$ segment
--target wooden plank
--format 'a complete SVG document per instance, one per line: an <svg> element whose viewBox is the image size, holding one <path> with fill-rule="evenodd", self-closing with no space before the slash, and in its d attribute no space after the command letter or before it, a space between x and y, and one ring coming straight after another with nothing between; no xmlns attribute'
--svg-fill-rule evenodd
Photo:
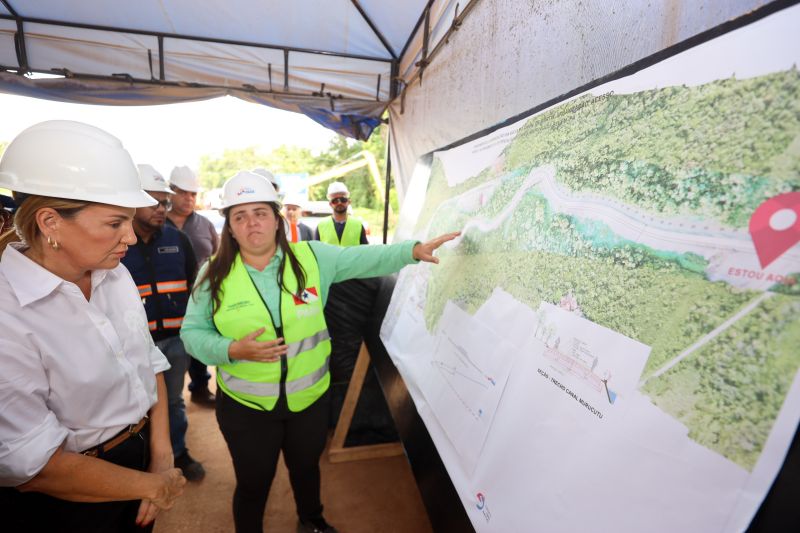
<svg viewBox="0 0 800 533"><path fill-rule="evenodd" d="M404 454L404 449L401 443L390 443L349 447L345 448L344 443L351 424L369 366L370 358L366 345L362 342L353 372L347 390L338 421L328 451L329 460L334 463L383 457L390 457Z"/></svg>
<svg viewBox="0 0 800 533"><path fill-rule="evenodd" d="M405 451L402 445L398 442L388 443L358 446L329 450L328 458L331 463L340 463L344 462L366 460L370 459L391 457L404 455Z"/></svg>

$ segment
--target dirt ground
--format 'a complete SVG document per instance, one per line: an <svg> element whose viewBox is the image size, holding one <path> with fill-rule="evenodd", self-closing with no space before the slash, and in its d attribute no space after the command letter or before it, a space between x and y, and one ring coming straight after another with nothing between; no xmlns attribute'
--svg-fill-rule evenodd
<svg viewBox="0 0 800 533"><path fill-rule="evenodd" d="M326 520L343 533L428 533L432 530L408 463L404 456L333 464L328 461L326 450L321 461L322 481L322 497ZM200 483L188 483L184 494L172 510L158 516L155 533L225 533L234 531L231 510L231 501L235 483L230 456L217 425L213 409L198 406L190 401L187 390L185 396L189 421L187 444L192 456L204 465L206 476ZM297 519L287 472L282 459L268 499L264 523L264 533L287 533L296 531Z"/></svg>

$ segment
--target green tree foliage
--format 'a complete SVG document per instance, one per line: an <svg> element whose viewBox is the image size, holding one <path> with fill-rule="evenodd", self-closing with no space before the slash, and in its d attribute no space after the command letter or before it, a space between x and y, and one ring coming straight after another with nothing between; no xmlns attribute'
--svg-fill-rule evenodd
<svg viewBox="0 0 800 533"><path fill-rule="evenodd" d="M199 177L202 184L205 188L211 189L221 187L224 182L240 170L253 168L262 164L262 158L256 152L253 146L242 149L225 149L221 157L216 157L205 155L201 156L201 160L199 172Z"/></svg>
<svg viewBox="0 0 800 533"><path fill-rule="evenodd" d="M332 139L327 149L314 159L317 166L316 172L332 168L341 163L355 157L362 151L368 151L374 156L378 165L381 181L385 178L385 158L386 154L385 129L381 127L375 130L368 141L353 141L342 136L338 136ZM383 206L383 191L377 189L367 167L363 167L334 179L344 182L350 191L353 207L376 209ZM326 182L313 187L310 193L310 198L314 200L325 200L327 187L330 182Z"/></svg>
<svg viewBox="0 0 800 533"><path fill-rule="evenodd" d="M334 137L327 148L319 154L315 154L307 148L295 146L282 145L265 154L259 153L254 146L240 149L226 149L221 156L205 155L201 157L199 176L204 188L218 188L229 178L239 171L263 166L275 173L300 173L305 172L312 176L336 166L365 150L371 152L376 158L382 180L385 174L385 128L381 127L375 130L368 141L354 141L341 136ZM383 191L378 191L368 169L364 167L335 179L345 182L351 192L352 202L354 207L375 209L382 206ZM310 200L324 200L328 182L314 186L310 192Z"/></svg>
<svg viewBox="0 0 800 533"><path fill-rule="evenodd" d="M647 383L645 390L658 406L674 416L687 426L693 439L749 469L753 468L760 455L776 414L781 407L800 363L800 330L794 326L797 314L800 310L800 301L795 297L777 295L760 303L758 307L719 336L666 373Z"/></svg>
<svg viewBox="0 0 800 533"><path fill-rule="evenodd" d="M203 186L210 189L220 187L229 178L241 170L247 170L259 167L265 167L276 173L312 172L317 168L314 164L315 158L310 150L302 147L282 145L267 154L259 154L253 146L241 149L226 149L220 157L205 155L201 157L199 176Z"/></svg>
<svg viewBox="0 0 800 533"><path fill-rule="evenodd" d="M730 226L745 227L753 210L765 199L780 193L799 189L797 178L800 173L800 73L794 69L744 80L730 78L695 87L669 87L623 95L583 96L529 119L505 152L507 169L526 170L545 164L555 164L559 180L574 191L593 191L663 214L709 215Z"/></svg>
<svg viewBox="0 0 800 533"><path fill-rule="evenodd" d="M433 159L426 203L417 228L433 235L466 227L460 246L439 250L441 264L431 271L426 289L425 324L433 332L448 300L473 314L499 286L535 310L543 301L557 305L566 294L575 299L584 318L649 345L652 350L643 372L641 389L657 406L687 426L690 438L750 470L755 464L800 365L800 277L796 272L764 293L708 278L709 259L699 254L658 250L624 238L596 219L554 211L544 195L534 188L519 193L532 168L552 164L560 186L571 193L585 192L667 218L705 221L713 218L725 225L745 229L755 208L768 197L800 188L800 75L795 69L743 80L732 78L694 87L671 87L623 95L583 96L530 118L503 152L502 162L450 187L442 161ZM656 373L671 361L677 363L661 375ZM507 210L513 199L518 200L513 211Z"/></svg>
<svg viewBox="0 0 800 533"><path fill-rule="evenodd" d="M302 147L285 145L281 145L268 154L263 166L277 173L301 173L306 172L312 174L318 171L320 167L317 163L316 159L310 149Z"/></svg>

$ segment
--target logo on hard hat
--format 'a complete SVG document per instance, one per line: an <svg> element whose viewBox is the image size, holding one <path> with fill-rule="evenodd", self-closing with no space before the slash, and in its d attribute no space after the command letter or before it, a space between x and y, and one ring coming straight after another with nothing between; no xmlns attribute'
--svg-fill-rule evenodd
<svg viewBox="0 0 800 533"><path fill-rule="evenodd" d="M254 194L255 190L251 187L241 187L237 193L236 194L237 196L241 196L243 194Z"/></svg>

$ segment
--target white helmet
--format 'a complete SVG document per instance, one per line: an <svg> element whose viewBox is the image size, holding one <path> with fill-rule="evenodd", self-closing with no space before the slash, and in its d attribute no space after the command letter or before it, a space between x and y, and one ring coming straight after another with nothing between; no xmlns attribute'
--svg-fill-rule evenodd
<svg viewBox="0 0 800 533"><path fill-rule="evenodd" d="M298 194L287 194L284 198L282 203L285 207L285 205L293 205L297 206L302 209L306 202L306 199L302 195Z"/></svg>
<svg viewBox="0 0 800 533"><path fill-rule="evenodd" d="M328 187L327 192L327 196L330 200L333 194L343 193L349 195L349 191L344 183L336 181L331 183Z"/></svg>
<svg viewBox="0 0 800 533"><path fill-rule="evenodd" d="M254 202L268 202L279 203L278 196L272 184L264 177L249 171L241 171L225 182L223 186L222 199L222 208L223 210L236 205Z"/></svg>
<svg viewBox="0 0 800 533"><path fill-rule="evenodd" d="M169 187L166 181L160 173L152 166L148 164L138 164L137 166L142 189L152 192L164 192L170 194L176 194Z"/></svg>
<svg viewBox="0 0 800 533"><path fill-rule="evenodd" d="M170 185L173 185L185 191L198 193L200 189L200 183L195 173L187 166L177 166L171 171L170 178Z"/></svg>
<svg viewBox="0 0 800 533"><path fill-rule="evenodd" d="M267 178L276 190L279 188L279 184L276 178L273 173L263 167L259 167L251 170L251 172Z"/></svg>
<svg viewBox="0 0 800 533"><path fill-rule="evenodd" d="M156 201L141 189L137 170L130 156L117 138L98 128L80 122L55 120L34 125L19 133L7 148L0 162L0 186L16 192L44 196L101 203L124 207L142 207L154 205Z"/></svg>

